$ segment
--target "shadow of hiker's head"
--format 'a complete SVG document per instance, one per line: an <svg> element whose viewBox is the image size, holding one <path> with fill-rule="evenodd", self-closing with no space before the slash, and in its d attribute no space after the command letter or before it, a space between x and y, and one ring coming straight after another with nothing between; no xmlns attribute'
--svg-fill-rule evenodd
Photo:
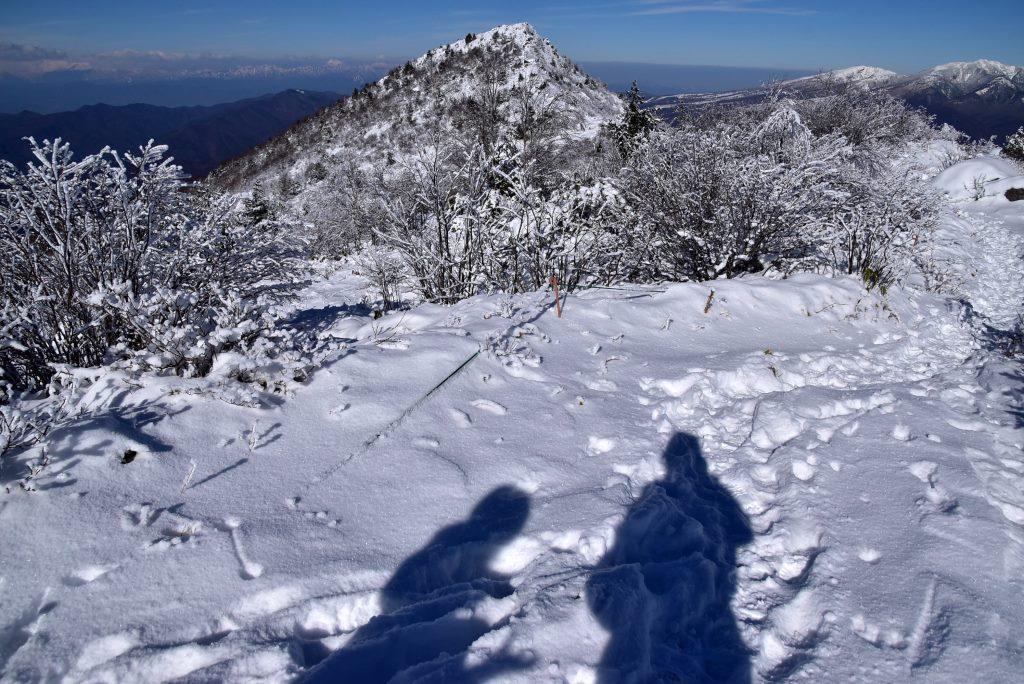
<svg viewBox="0 0 1024 684"><path fill-rule="evenodd" d="M752 536L748 520L732 494L709 473L707 462L701 451L699 440L690 434L676 433L670 440L663 453L666 469L666 473L662 485L690 514L702 519L705 525L714 520L722 533L734 544L746 543ZM696 512L698 508L706 510L703 514Z"/></svg>
<svg viewBox="0 0 1024 684"><path fill-rule="evenodd" d="M529 497L524 491L508 485L494 489L475 506L465 524L476 529L494 543L510 539L520 532L524 526L529 515L530 503Z"/></svg>
<svg viewBox="0 0 1024 684"><path fill-rule="evenodd" d="M409 600L412 596L457 590L458 586L471 585L493 596L500 597L512 592L506 575L491 569L491 564L495 556L521 532L529 516L530 504L529 495L514 486L503 486L493 490L477 503L467 517L442 529L423 547L404 562L397 570L384 590L386 606L394 607Z"/></svg>
<svg viewBox="0 0 1024 684"><path fill-rule="evenodd" d="M672 482L687 480L695 483L710 480L707 465L702 455L698 439L690 434L676 432L670 440L663 453L663 457L666 467L666 480Z"/></svg>
<svg viewBox="0 0 1024 684"><path fill-rule="evenodd" d="M735 590L735 573L738 548L753 538L746 516L729 491L711 474L697 438L680 432L672 436L664 450L665 476L647 485L631 503L610 547L587 582L587 598L594 615L610 634L599 664L597 680L600 684L624 681L718 681L749 682L749 656L730 603Z"/></svg>
<svg viewBox="0 0 1024 684"><path fill-rule="evenodd" d="M488 599L509 597L514 591L510 576L492 568L496 555L520 533L529 517L530 501L526 492L511 486L501 486L488 493L463 518L443 528L401 564L381 591L381 614L362 626L346 645L315 670L311 681L391 681L397 674L416 671L416 681L483 681L498 674L527 667L533 660L503 650L490 654L488 658L470 665L463 655L478 638L495 628L493 624L475 611L465 609Z"/></svg>

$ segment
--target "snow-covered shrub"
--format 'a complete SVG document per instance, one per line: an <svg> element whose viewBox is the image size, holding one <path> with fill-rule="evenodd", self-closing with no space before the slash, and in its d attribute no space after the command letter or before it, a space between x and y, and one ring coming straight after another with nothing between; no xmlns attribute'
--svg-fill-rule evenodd
<svg viewBox="0 0 1024 684"><path fill-rule="evenodd" d="M209 373L215 357L224 351L248 348L274 330L280 298L279 283L288 278L302 252L292 227L269 218L259 219L234 214L234 198L210 195L198 190L189 204L186 221L155 238L144 267L146 288L131 288L124 282L95 289L88 303L121 331L119 342L110 349L112 354L138 367L199 376Z"/></svg>
<svg viewBox="0 0 1024 684"><path fill-rule="evenodd" d="M960 135L931 128L929 118L889 97L853 88L806 100L791 102L778 93L762 104L681 118L673 129L659 131L630 158L622 178L625 195L637 217L637 224L620 243L620 250L636 259L633 274L658 278L704 280L770 269L786 272L802 269L861 275L869 285L887 286L908 273L928 270L929 241L942 201L906 159L908 146Z"/></svg>
<svg viewBox="0 0 1024 684"><path fill-rule="evenodd" d="M49 414L39 415L6 405L0 405L0 465L4 459L8 455L34 445L44 438L49 428L53 423Z"/></svg>
<svg viewBox="0 0 1024 684"><path fill-rule="evenodd" d="M374 179L375 219L373 227L379 239L387 246L399 250L417 289L426 300L452 303L475 293L480 285L481 234L472 208L478 206L483 184L483 166L480 162L481 152L478 146L465 147L452 143L444 131L438 129L430 147L402 158L395 169L378 168Z"/></svg>
<svg viewBox="0 0 1024 684"><path fill-rule="evenodd" d="M576 177L563 178L561 184L550 191L542 187L533 167L535 163L523 150L514 145L505 145L491 161L488 176L488 189L481 208L477 213L482 232L484 284L490 289L512 292L524 292L539 289L554 275L564 289L571 290L582 283L600 280L614 249L613 230L617 226L624 207L616 188L606 181L590 181Z"/></svg>
<svg viewBox="0 0 1024 684"><path fill-rule="evenodd" d="M251 204L240 217L231 199L219 198L183 184L180 170L163 157L167 148L150 143L137 154L119 154L106 150L76 162L68 145L59 142L31 143L36 161L22 171L6 163L0 165L0 249L9 256L0 263L0 326L5 342L0 347L1 381L16 389L42 388L53 373L53 365L94 366L116 358L136 366L199 375L208 372L215 354L248 343L269 328L275 281L284 278L300 248L291 233Z"/></svg>
<svg viewBox="0 0 1024 684"><path fill-rule="evenodd" d="M305 171L305 179L312 183L323 181L328 177L328 172L326 167L322 161L316 161L308 166Z"/></svg>
<svg viewBox="0 0 1024 684"><path fill-rule="evenodd" d="M465 137L475 140L482 148L489 155L501 136L502 124L506 121L504 111L510 98L510 93L503 87L508 79L509 64L505 63L497 53L486 53L481 59L475 75L472 92L456 100L451 107L451 115L454 126Z"/></svg>
<svg viewBox="0 0 1024 684"><path fill-rule="evenodd" d="M916 169L890 165L865 167L849 161L842 166L835 183L836 193L830 209L820 222L817 234L817 253L831 272L860 275L868 286L887 287L916 266L931 266L920 261L929 253L930 240L943 201Z"/></svg>
<svg viewBox="0 0 1024 684"><path fill-rule="evenodd" d="M555 156L540 143L544 117L530 98L523 98L520 115L534 118L538 125L503 138L488 155L474 133L469 140L458 141L450 135L437 135L430 147L400 158L394 168L378 168L374 185L377 210L369 213L380 244L400 253L416 290L427 300L450 303L483 291L525 292L541 288L555 275L566 290L607 276L606 264L614 255L613 229L620 229L619 214L625 208L617 190L607 182L554 170Z"/></svg>
<svg viewBox="0 0 1024 684"><path fill-rule="evenodd" d="M814 135L840 134L851 144L857 147L898 146L914 141L921 141L935 138L938 132L932 126L933 118L922 111L913 108L900 99L879 91L842 84L838 84L825 94L797 101L795 106L805 124ZM953 130L949 135L958 135Z"/></svg>
<svg viewBox="0 0 1024 684"><path fill-rule="evenodd" d="M353 159L343 159L336 163L326 181L310 194L310 201L303 206L301 219L310 225L310 252L313 257L323 259L335 259L355 253L372 239L373 212L375 207L372 184Z"/></svg>
<svg viewBox="0 0 1024 684"><path fill-rule="evenodd" d="M2 469L4 457L29 448L43 442L50 431L75 412L75 408L80 397L79 390L95 382L95 378L58 364L47 388L48 394L58 396L54 401L45 400L17 405L11 402L12 398L7 392L13 388L0 381L0 469Z"/></svg>
<svg viewBox="0 0 1024 684"><path fill-rule="evenodd" d="M1007 138L1003 147L1003 154L1009 158L1018 162L1024 164L1024 127L1021 127L1013 134Z"/></svg>
<svg viewBox="0 0 1024 684"><path fill-rule="evenodd" d="M405 265L400 256L393 251L382 246L372 245L362 251L356 261L359 270L370 282L381 297L383 311L389 310L401 300L401 284L405 276Z"/></svg>
<svg viewBox="0 0 1024 684"><path fill-rule="evenodd" d="M972 200L978 201L984 198L987 194L986 184L988 183L985 175L977 175L970 180L970 185L965 188L968 192Z"/></svg>
<svg viewBox="0 0 1024 684"><path fill-rule="evenodd" d="M0 324L17 344L0 350L4 380L19 388L43 386L53 371L46 365L52 361L80 366L97 365L120 332L108 321L97 315L86 300L90 293L101 287L122 283L133 289L143 286L142 265L154 238L178 219L180 171L163 158L164 148L150 144L137 155L117 155L106 150L76 162L68 145L47 142L40 146L30 141L36 161L20 171L7 162L0 164L0 246L6 257L0 264Z"/></svg>
<svg viewBox="0 0 1024 684"><path fill-rule="evenodd" d="M840 143L832 135L816 141L792 109L784 108L752 128L727 124L708 129L686 126L653 134L650 143L632 156L623 179L626 194L654 248L649 253L656 261L651 270L663 277L675 280L706 280L763 270L771 264L779 265L806 257L812 234L824 213Z"/></svg>

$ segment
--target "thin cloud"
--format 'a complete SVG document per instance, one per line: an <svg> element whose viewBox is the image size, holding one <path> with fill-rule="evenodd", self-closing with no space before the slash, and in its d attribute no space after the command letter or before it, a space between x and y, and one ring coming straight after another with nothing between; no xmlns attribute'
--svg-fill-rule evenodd
<svg viewBox="0 0 1024 684"><path fill-rule="evenodd" d="M250 77L262 75L312 75L330 73L356 73L379 70L382 65L376 62L366 62L324 57L282 55L272 58L259 58L237 55L206 53L193 54L159 51L116 50L99 53L71 56L59 50L21 44L0 42L0 73L26 78L33 78L61 72L73 72L93 80L112 81L131 79L162 80L180 78L219 78Z"/></svg>
<svg viewBox="0 0 1024 684"><path fill-rule="evenodd" d="M66 59L68 56L64 51L34 46L5 42L0 42L0 61L34 61L46 59Z"/></svg>
<svg viewBox="0 0 1024 684"><path fill-rule="evenodd" d="M70 58L64 51L6 42L0 42L0 72L25 77L32 77L60 71L79 71L89 68L86 63Z"/></svg>
<svg viewBox="0 0 1024 684"><path fill-rule="evenodd" d="M719 0L682 2L678 0L630 0L625 2L547 5L539 10L540 15L550 19L582 19L671 15L675 14L718 13L802 16L818 14L818 11L796 6L774 4L766 0ZM471 10L461 10L458 14L469 15L475 12Z"/></svg>
<svg viewBox="0 0 1024 684"><path fill-rule="evenodd" d="M725 0L709 2L689 2L683 3L666 0L639 0L634 4L643 7L629 13L634 16L643 16L694 13L772 14L777 15L800 16L816 14L816 11L797 7L773 5L760 0Z"/></svg>

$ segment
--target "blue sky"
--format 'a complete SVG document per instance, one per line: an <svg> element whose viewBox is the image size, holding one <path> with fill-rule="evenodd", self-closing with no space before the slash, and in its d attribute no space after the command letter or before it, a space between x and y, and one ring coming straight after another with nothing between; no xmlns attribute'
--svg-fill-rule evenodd
<svg viewBox="0 0 1024 684"><path fill-rule="evenodd" d="M502 23L529 21L572 58L581 61L622 61L818 69L867 64L908 72L949 61L988 58L1024 66L1024 0L862 0L855 2L812 0L630 0L478 1L380 0L373 2L310 0L228 2L224 0L151 2L147 0L0 0L0 42L37 46L75 55L124 50L243 55L256 57L313 56L372 59L409 57L466 33Z"/></svg>

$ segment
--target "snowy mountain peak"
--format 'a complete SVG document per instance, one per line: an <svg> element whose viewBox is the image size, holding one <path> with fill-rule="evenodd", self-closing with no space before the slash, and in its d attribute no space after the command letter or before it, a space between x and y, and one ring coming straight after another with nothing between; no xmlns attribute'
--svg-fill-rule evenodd
<svg viewBox="0 0 1024 684"><path fill-rule="evenodd" d="M900 93L915 98L933 99L941 97L953 101L968 101L989 106L996 102L1019 109L1024 100L1024 68L984 59L968 62L953 62L937 66L906 79L897 86Z"/></svg>
<svg viewBox="0 0 1024 684"><path fill-rule="evenodd" d="M539 37L532 25L525 23L517 23L498 26L487 31L477 34L469 33L466 37L431 50L417 59L413 60L413 64L417 65L430 61L436 62L451 54L466 54L475 48L486 49L491 48L496 44L510 43L521 48L525 47Z"/></svg>
<svg viewBox="0 0 1024 684"><path fill-rule="evenodd" d="M559 123L562 139L590 139L604 124L622 117L623 102L603 85L589 76L526 23L504 25L440 46L403 65L315 117L218 171L217 179L223 187L243 189L258 181L276 183L302 195L307 184L322 183L344 160L371 163L383 158L395 159L426 146L438 125L449 126L464 132L473 113L489 108L494 125L501 129L515 105L512 101L526 93Z"/></svg>
<svg viewBox="0 0 1024 684"><path fill-rule="evenodd" d="M518 38L521 43L530 38L537 38L539 35L533 26L526 22L500 25L480 34L475 37L485 43L499 36Z"/></svg>
<svg viewBox="0 0 1024 684"><path fill-rule="evenodd" d="M828 75L837 80L848 82L854 82L874 85L888 81L899 76L896 72L881 68L862 65L830 71Z"/></svg>
<svg viewBox="0 0 1024 684"><path fill-rule="evenodd" d="M1024 72L1023 68L992 60L983 59L967 62L952 62L931 68L922 73L923 77L933 76L964 84L975 82L979 80L1001 77L1012 79Z"/></svg>
<svg viewBox="0 0 1024 684"><path fill-rule="evenodd" d="M538 34L532 25L525 23L501 25L480 34L469 34L464 38L432 50L412 62L415 68L430 65L435 67L454 57L486 59L491 55L500 54L504 58L509 69L508 84L528 81L547 80L550 76L565 72L579 72L578 68L568 59L560 55L552 43Z"/></svg>
<svg viewBox="0 0 1024 684"><path fill-rule="evenodd" d="M805 86L815 87L823 82L835 82L871 88L881 86L899 77L896 72L872 66L859 65L851 67L834 70L811 76L795 79L787 83L798 88Z"/></svg>

